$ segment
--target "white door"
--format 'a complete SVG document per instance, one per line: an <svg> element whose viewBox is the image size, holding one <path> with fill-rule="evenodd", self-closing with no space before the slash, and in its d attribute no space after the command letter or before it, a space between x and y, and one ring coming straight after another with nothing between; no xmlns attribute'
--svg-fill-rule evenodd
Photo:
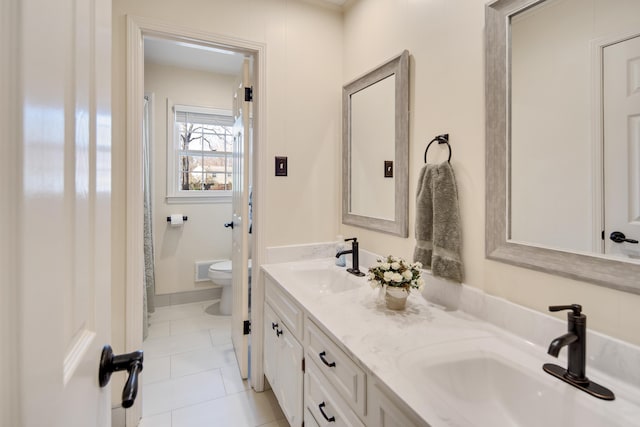
<svg viewBox="0 0 640 427"><path fill-rule="evenodd" d="M10 173L12 186L9 200L2 200L16 209L12 234L16 262L9 268L14 269L16 314L15 335L16 357L20 362L12 379L17 394L16 425L31 427L110 427L111 390L98 385L98 368L102 348L110 339L111 165L111 0L20 0L14 12L16 57L19 61L13 83L20 88L14 103L19 116L13 125L21 129L19 135L12 143L19 146L17 159L10 171L2 170L2 182Z"/></svg>
<svg viewBox="0 0 640 427"><path fill-rule="evenodd" d="M604 48L603 61L604 143L604 189L605 253L614 254L626 257L640 257L640 247L638 243L624 242L616 243L610 239L611 232L619 232L625 235L627 239L640 240L640 35Z"/></svg>
<svg viewBox="0 0 640 427"><path fill-rule="evenodd" d="M245 101L244 88L250 88L250 58L244 58L242 84L236 93L236 102L240 105L234 129L234 138L232 174L233 191L232 204L233 215L232 274L233 279L232 286L233 292L232 315L232 340L242 378L248 378L248 347L249 343L248 336L244 332L244 322L249 321L248 298L248 273L249 199L250 121L250 102Z"/></svg>

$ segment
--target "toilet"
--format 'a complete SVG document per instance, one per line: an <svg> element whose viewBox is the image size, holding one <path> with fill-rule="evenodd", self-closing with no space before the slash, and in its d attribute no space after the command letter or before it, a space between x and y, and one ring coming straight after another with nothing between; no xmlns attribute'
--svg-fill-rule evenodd
<svg viewBox="0 0 640 427"><path fill-rule="evenodd" d="M208 277L213 283L222 287L222 294L220 304L219 303L220 314L226 315L230 315L232 310L232 300L233 296L232 289L232 260L224 260L222 261L211 264L208 270ZM251 278L251 261L249 258L248 267L249 281Z"/></svg>

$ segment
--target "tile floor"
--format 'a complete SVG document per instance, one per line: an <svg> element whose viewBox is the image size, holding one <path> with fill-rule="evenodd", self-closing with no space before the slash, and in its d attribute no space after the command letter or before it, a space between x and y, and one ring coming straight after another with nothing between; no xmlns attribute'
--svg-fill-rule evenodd
<svg viewBox="0 0 640 427"><path fill-rule="evenodd" d="M143 417L139 427L289 427L271 390L261 393L254 392L246 380L241 380L231 341L230 330L230 316L212 315L216 310L215 301L202 302L156 308L150 319L149 336L143 344L145 359L142 377L143 387Z"/></svg>

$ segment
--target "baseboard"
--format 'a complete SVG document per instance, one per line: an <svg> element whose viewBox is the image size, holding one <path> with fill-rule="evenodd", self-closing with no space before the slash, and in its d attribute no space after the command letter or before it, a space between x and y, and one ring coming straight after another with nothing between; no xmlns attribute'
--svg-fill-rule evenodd
<svg viewBox="0 0 640 427"><path fill-rule="evenodd" d="M121 407L116 407L112 408L112 422L111 426L114 427L125 427L126 424L125 419L125 415L126 413L124 408L120 406Z"/></svg>
<svg viewBox="0 0 640 427"><path fill-rule="evenodd" d="M169 294L155 295L155 306L159 307L190 303L216 299L220 299L222 291L221 287L204 289L192 291L188 291Z"/></svg>

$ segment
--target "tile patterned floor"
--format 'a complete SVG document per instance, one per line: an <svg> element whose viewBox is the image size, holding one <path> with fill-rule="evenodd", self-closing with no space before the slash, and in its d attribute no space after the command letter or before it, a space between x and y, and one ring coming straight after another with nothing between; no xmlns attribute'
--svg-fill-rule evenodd
<svg viewBox="0 0 640 427"><path fill-rule="evenodd" d="M230 316L219 316L208 314L214 301L206 301L197 303L160 307L150 317L149 336L143 345L145 355L144 370L142 375L143 389L143 417L139 427L289 427L271 390L261 393L253 392L246 380L241 380L230 337Z"/></svg>

